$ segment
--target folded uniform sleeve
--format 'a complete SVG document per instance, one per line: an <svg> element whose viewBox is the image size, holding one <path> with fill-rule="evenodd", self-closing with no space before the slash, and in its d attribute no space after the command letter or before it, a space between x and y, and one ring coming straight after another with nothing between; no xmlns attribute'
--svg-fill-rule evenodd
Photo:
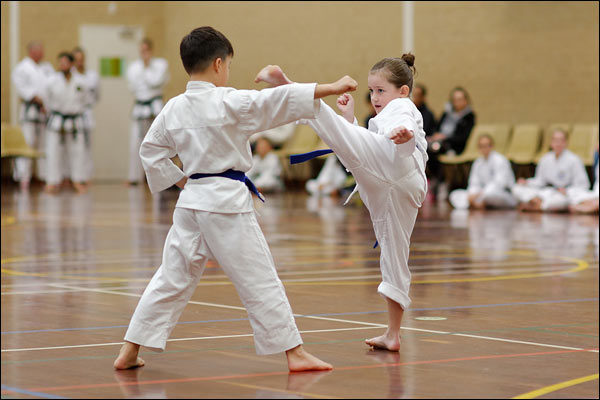
<svg viewBox="0 0 600 400"><path fill-rule="evenodd" d="M139 154L146 174L149 187L152 193L160 192L170 187L185 177L184 172L178 167L171 160L177 153L174 143L164 128L164 122L161 114L154 121L141 144Z"/></svg>

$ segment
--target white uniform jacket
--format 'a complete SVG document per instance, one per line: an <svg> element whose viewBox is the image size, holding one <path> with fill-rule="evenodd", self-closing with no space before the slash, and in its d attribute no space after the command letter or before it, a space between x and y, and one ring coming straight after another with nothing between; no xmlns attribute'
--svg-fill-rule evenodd
<svg viewBox="0 0 600 400"><path fill-rule="evenodd" d="M20 113L20 120L24 122L43 122L45 117L37 106L30 101L37 95L45 104L47 100L46 91L49 77L54 74L54 70L50 64L46 62L38 64L33 61L30 57L25 57L22 61L17 64L12 74L12 80L15 86L16 91L23 102Z"/></svg>
<svg viewBox="0 0 600 400"><path fill-rule="evenodd" d="M473 164L470 172L467 190L469 194L472 194L486 191L486 188L497 190L510 190L515 183L515 178L510 163L507 158L495 151L491 151L487 159L482 156L476 159Z"/></svg>
<svg viewBox="0 0 600 400"><path fill-rule="evenodd" d="M584 189L588 189L590 184L585 168L580 158L570 151L565 149L557 159L554 152L549 152L542 157L537 165L534 177L527 180L527 185L540 189L546 186L552 186L555 188L564 188L575 187Z"/></svg>
<svg viewBox="0 0 600 400"><path fill-rule="evenodd" d="M186 176L196 173L220 173L230 169L246 172L252 167L252 156L249 141L250 135L303 118L313 118L319 109L319 102L313 100L316 84L293 84L260 90L238 90L227 87L216 87L213 83L198 81L189 81L186 92L171 99L153 122L141 145L139 152L151 192L157 192L168 188ZM179 198L177 207L221 213L235 213L250 212L254 210L250 192L242 182L222 177L209 177L195 180L189 179ZM183 165L183 172L170 159L177 154Z"/></svg>
<svg viewBox="0 0 600 400"><path fill-rule="evenodd" d="M49 80L47 94L48 102L47 107L50 111L48 123L48 129L57 132L79 132L83 133L83 113L86 108L87 94L86 87L86 83L81 74L71 74L71 78L67 81L62 72L56 72Z"/></svg>
<svg viewBox="0 0 600 400"><path fill-rule="evenodd" d="M145 67L143 61L139 59L131 63L127 70L127 79L129 86L136 100L132 115L134 119L152 118L159 113L163 105L162 94L164 85L168 82L169 77L168 62L162 58L152 58L147 68Z"/></svg>

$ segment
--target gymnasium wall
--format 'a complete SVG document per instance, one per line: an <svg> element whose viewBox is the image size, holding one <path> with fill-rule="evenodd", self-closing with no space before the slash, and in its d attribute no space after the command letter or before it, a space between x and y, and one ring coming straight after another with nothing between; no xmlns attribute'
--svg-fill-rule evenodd
<svg viewBox="0 0 600 400"><path fill-rule="evenodd" d="M598 2L426 2L414 1L417 80L428 86L430 106L439 117L450 88L461 84L470 92L479 122L598 122ZM373 63L385 56L402 55L402 2L118 2L114 15L108 12L108 2L28 2L20 1L20 58L24 57L27 41L42 38L46 47L46 59L55 64L55 56L60 50L72 48L77 42L79 24L118 24L141 25L156 44L156 54L167 58L171 66L171 79L166 90L167 99L184 90L187 77L179 61L178 46L182 36L198 25L211 25L225 33L234 44L235 54L230 84L241 89L257 87L252 82L255 73L266 63L279 63L294 80L327 82L347 73L358 80L357 113L360 120L368 113L365 101L367 72ZM2 2L2 121L9 121L9 15L7 2Z"/></svg>

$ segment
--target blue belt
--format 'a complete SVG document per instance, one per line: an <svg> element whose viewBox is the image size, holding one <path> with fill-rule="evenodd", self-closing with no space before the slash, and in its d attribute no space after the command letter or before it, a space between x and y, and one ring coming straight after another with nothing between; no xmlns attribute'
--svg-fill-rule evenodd
<svg viewBox="0 0 600 400"><path fill-rule="evenodd" d="M196 173L191 175L189 179L198 179L210 177L223 177L239 181L244 183L252 193L254 193L260 200L264 202L264 197L258 190L251 180L246 176L244 172L239 171L231 169L220 173Z"/></svg>

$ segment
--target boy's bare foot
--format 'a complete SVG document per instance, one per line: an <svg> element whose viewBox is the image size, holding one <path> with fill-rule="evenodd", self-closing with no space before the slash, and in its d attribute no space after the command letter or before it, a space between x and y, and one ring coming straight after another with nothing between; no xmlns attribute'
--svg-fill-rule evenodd
<svg viewBox="0 0 600 400"><path fill-rule="evenodd" d="M290 372L311 371L321 371L333 369L333 366L319 359L305 351L301 345L300 345L292 349L286 351L288 366Z"/></svg>
<svg viewBox="0 0 600 400"><path fill-rule="evenodd" d="M267 83L273 87L282 85L292 83L284 73L280 67L276 65L266 65L257 75L255 79L255 83L263 82Z"/></svg>
<svg viewBox="0 0 600 400"><path fill-rule="evenodd" d="M125 342L120 351L119 355L113 364L114 368L119 370L133 368L141 367L145 365L145 361L138 356L140 346L136 344L129 342Z"/></svg>
<svg viewBox="0 0 600 400"><path fill-rule="evenodd" d="M391 337L391 338L386 335L382 335L377 337L365 340L366 344L376 349L382 349L392 351L399 351L400 347L400 341L399 337Z"/></svg>
<svg viewBox="0 0 600 400"><path fill-rule="evenodd" d="M87 192L87 186L84 184L78 182L74 182L73 185L75 189L78 194L83 194Z"/></svg>

